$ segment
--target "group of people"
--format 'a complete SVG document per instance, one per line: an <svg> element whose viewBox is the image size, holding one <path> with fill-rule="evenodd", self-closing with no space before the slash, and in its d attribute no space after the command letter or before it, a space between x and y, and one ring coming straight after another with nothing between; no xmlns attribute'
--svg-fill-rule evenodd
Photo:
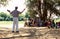
<svg viewBox="0 0 60 39"><path fill-rule="evenodd" d="M38 18L31 18L31 17L26 21L25 22L25 26L33 27L37 27L42 26L42 21Z"/></svg>
<svg viewBox="0 0 60 39"><path fill-rule="evenodd" d="M54 20L48 20L45 22L45 26L48 26L48 28L60 28L60 22L56 22L55 24Z"/></svg>
<svg viewBox="0 0 60 39"><path fill-rule="evenodd" d="M26 20L25 25L25 26L36 27L45 27L52 28L56 28L60 27L60 23L56 22L58 23L55 23L54 20L50 20L48 19L44 21L39 18L34 19L36 18L30 18L29 17L28 22Z"/></svg>
<svg viewBox="0 0 60 39"><path fill-rule="evenodd" d="M39 23L38 19L36 18L37 19L30 18L29 19L25 21L25 26L24 24L25 28L27 26L31 27L35 27L39 25L38 23Z"/></svg>

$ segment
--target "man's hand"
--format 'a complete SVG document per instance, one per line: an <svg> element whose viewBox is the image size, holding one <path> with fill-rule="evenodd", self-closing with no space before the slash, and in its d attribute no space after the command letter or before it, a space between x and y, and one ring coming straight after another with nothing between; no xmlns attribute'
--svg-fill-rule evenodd
<svg viewBox="0 0 60 39"><path fill-rule="evenodd" d="M23 13L25 9L21 12L22 13Z"/></svg>
<svg viewBox="0 0 60 39"><path fill-rule="evenodd" d="M25 10L24 8L23 12Z"/></svg>
<svg viewBox="0 0 60 39"><path fill-rule="evenodd" d="M10 12L10 10L6 10L9 12Z"/></svg>

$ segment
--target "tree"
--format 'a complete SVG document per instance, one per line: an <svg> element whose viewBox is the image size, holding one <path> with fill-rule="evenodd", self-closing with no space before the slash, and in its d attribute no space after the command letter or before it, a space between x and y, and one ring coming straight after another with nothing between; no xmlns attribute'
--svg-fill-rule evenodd
<svg viewBox="0 0 60 39"><path fill-rule="evenodd" d="M28 12L27 14L26 12L25 17L25 18L29 18L30 17Z"/></svg>
<svg viewBox="0 0 60 39"><path fill-rule="evenodd" d="M1 18L0 22L1 20L6 21L10 18L10 15L5 14L7 13L1 12L0 15L0 20Z"/></svg>
<svg viewBox="0 0 60 39"><path fill-rule="evenodd" d="M10 0L0 0L0 7L2 5L4 6L9 3L7 2Z"/></svg>
<svg viewBox="0 0 60 39"><path fill-rule="evenodd" d="M0 21L12 21L13 17L9 14L7 14L3 12L1 12L0 15Z"/></svg>
<svg viewBox="0 0 60 39"><path fill-rule="evenodd" d="M25 16L23 15L25 14L20 14L18 18L19 18L19 21L23 21Z"/></svg>
<svg viewBox="0 0 60 39"><path fill-rule="evenodd" d="M54 5L60 1L58 0L27 0L27 3L26 4L28 8L28 12L30 13L30 17L33 17L31 16L36 17L35 15L38 14L40 19L44 21L48 19L50 19L50 18L53 13L57 15L60 15L59 9L58 11L55 6L57 5ZM50 15L49 18L47 18L48 14L47 16L48 12L46 11L50 11Z"/></svg>
<svg viewBox="0 0 60 39"><path fill-rule="evenodd" d="M2 13L1 11L0 16L1 17L5 18L4 19L4 21L7 17L7 13L6 15L3 11Z"/></svg>
<svg viewBox="0 0 60 39"><path fill-rule="evenodd" d="M60 15L60 12L56 9L54 5L58 2L54 0L55 1L51 0L27 0L27 2L28 12L31 12L29 13L33 15L30 16L34 15L38 14L41 20L42 19L44 22L46 20L48 15L47 16L48 12L47 13L48 9L50 11L50 15L49 19L51 17L51 13L52 15L53 13L57 15L57 14ZM33 14L31 13L36 12ZM35 17L36 16L34 16L34 17Z"/></svg>

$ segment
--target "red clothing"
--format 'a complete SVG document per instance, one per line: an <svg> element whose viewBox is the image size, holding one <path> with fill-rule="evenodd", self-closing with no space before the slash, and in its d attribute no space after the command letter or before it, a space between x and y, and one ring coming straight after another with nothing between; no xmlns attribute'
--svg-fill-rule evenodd
<svg viewBox="0 0 60 39"><path fill-rule="evenodd" d="M47 23L47 26L51 25L51 22L49 20Z"/></svg>

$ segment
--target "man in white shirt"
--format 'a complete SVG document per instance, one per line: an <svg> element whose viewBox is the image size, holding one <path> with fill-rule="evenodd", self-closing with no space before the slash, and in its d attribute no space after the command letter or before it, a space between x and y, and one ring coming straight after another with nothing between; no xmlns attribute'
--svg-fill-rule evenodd
<svg viewBox="0 0 60 39"><path fill-rule="evenodd" d="M25 9L21 12L17 10L18 8L19 7L15 7L15 11L14 9L11 13L10 10L6 10L9 12L10 12L10 13L13 17L13 27L12 32L14 32L15 28L16 28L16 32L18 33L19 32L18 27L18 18L19 14L21 14ZM15 26L16 26L16 27L15 27Z"/></svg>

